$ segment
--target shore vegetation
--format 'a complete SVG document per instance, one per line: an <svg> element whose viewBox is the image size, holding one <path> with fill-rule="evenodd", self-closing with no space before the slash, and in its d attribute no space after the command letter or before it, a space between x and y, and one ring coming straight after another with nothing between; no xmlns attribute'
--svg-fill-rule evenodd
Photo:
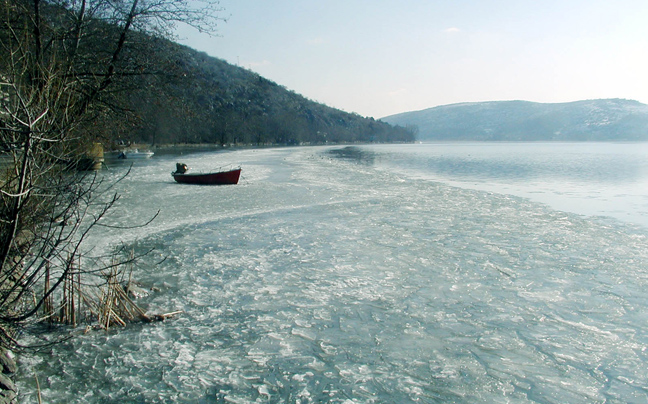
<svg viewBox="0 0 648 404"><path fill-rule="evenodd" d="M45 318L74 324L80 288L88 276L103 277L105 285L115 277L114 270L136 258L116 252L117 261L107 257L91 257L82 244L91 230L100 225L119 197L95 172L78 171L81 159L106 132L95 128L107 125L127 107L123 100L135 77L152 73L147 58L145 38L170 37L176 23L189 24L202 31L214 32L219 21L219 7L216 1L148 0L111 1L103 0L0 0L0 148L2 155L0 166L0 346L14 348L18 346L17 334L22 327Z"/></svg>

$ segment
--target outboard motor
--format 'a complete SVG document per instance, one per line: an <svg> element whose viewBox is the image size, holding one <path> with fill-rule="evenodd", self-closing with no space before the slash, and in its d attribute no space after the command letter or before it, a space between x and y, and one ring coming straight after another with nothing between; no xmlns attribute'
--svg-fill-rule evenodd
<svg viewBox="0 0 648 404"><path fill-rule="evenodd" d="M176 163L176 174L183 174L187 172L189 168L188 167L186 164L180 163Z"/></svg>

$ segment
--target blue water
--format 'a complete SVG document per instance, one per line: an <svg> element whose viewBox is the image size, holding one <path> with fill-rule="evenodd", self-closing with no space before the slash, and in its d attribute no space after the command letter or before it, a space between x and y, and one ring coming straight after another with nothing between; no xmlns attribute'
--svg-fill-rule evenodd
<svg viewBox="0 0 648 404"><path fill-rule="evenodd" d="M645 224L646 144L428 144L270 149L155 157L135 164L132 172L118 187L123 197L107 224L139 224L160 210L160 215L151 225L122 232L102 228L88 240L96 254L123 243L143 252L154 247L156 252L144 258L132 276L152 293L138 302L152 314L182 310L180 317L160 323L132 325L120 331L84 333L80 326L74 339L35 355L22 355L18 382L24 401L35 401L34 373L38 374L44 402L197 402L470 403L636 403L648 401L648 299L648 243ZM240 185L200 188L174 183L169 174L179 159L197 171L234 163L244 168ZM114 165L106 175L116 179L126 168Z"/></svg>
<svg viewBox="0 0 648 404"><path fill-rule="evenodd" d="M544 203L560 210L592 216L606 216L648 227L648 143L494 143L439 143L435 144L368 147L364 149L376 152L376 166L386 166L398 170L406 170L408 175L434 180L462 187L520 196Z"/></svg>

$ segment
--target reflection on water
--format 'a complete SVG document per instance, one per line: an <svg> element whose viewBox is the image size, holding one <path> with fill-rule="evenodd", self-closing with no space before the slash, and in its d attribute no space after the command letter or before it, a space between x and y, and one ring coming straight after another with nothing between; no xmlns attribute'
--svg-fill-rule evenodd
<svg viewBox="0 0 648 404"><path fill-rule="evenodd" d="M473 180L478 179L495 181L500 180L526 181L530 179L535 180L553 180L595 183L626 183L641 180L648 174L648 144L631 144L533 143L456 143L446 144L403 145L392 146L387 149L383 146L369 146L367 152L390 152L378 156L381 161L393 163L408 169L423 171L455 180Z"/></svg>
<svg viewBox="0 0 648 404"><path fill-rule="evenodd" d="M376 153L372 151L358 147L354 146L349 146L339 149L333 149L329 150L329 154L337 158L344 159L357 162L357 163L370 166L374 165L376 157Z"/></svg>
<svg viewBox="0 0 648 404"><path fill-rule="evenodd" d="M377 167L419 178L429 179L457 186L525 197L547 204L559 210L594 216L608 216L648 227L648 143L494 143L455 143L361 146L366 153L374 153L374 163Z"/></svg>

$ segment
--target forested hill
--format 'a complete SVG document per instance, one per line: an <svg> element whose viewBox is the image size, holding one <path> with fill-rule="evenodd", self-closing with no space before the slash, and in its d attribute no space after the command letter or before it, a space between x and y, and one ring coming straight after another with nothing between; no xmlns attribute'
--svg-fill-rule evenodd
<svg viewBox="0 0 648 404"><path fill-rule="evenodd" d="M412 125L418 128L418 140L530 141L648 141L648 106L637 101L618 99L603 99L561 103L538 103L522 101L485 102L454 104L389 116L381 120L397 125Z"/></svg>
<svg viewBox="0 0 648 404"><path fill-rule="evenodd" d="M110 137L155 144L188 143L245 144L279 144L290 145L315 143L362 142L410 142L414 140L413 131L352 113L348 113L314 102L252 72L184 46L165 40L153 39L148 50L149 65L160 69L157 73L138 77L128 94L128 103L136 118L127 128L120 127Z"/></svg>

